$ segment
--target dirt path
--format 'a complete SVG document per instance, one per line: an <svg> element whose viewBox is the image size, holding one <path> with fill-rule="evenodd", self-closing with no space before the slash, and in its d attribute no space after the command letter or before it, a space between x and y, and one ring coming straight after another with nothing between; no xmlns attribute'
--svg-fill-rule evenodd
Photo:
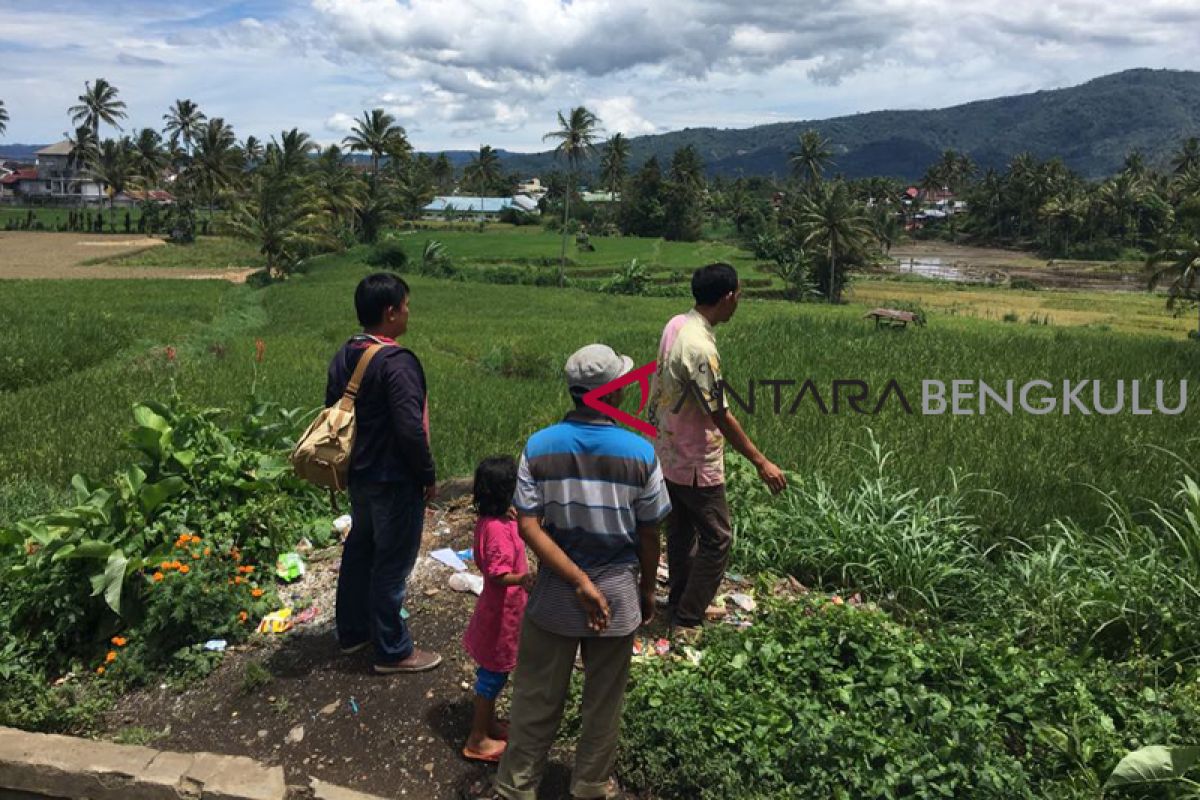
<svg viewBox="0 0 1200 800"><path fill-rule="evenodd" d="M165 244L163 239L145 236L36 232L0 232L0 279L134 279L157 278L184 279L221 279L242 284L255 269L205 270L184 270L173 268L111 266L105 264L88 266L83 263L93 259L130 254Z"/></svg>
<svg viewBox="0 0 1200 800"><path fill-rule="evenodd" d="M370 673L370 653L343 657L334 638L333 618L339 547L312 555L309 575L299 584L280 593L295 600L311 598L318 609L317 618L285 635L255 642L229 653L214 674L180 694L162 685L122 698L106 720L106 736L131 727L165 734L153 740L153 747L184 751L201 750L248 756L284 767L289 784L306 785L308 776L388 798L453 799L468 797L490 780L495 768L467 762L459 754L469 728L474 670L459 641L475 604L474 595L456 593L446 586L451 570L423 556L414 571L406 602L414 637L421 647L439 651L445 659L441 667L420 675L380 677ZM460 550L471 546L473 516L464 497L428 515L422 554L445 546ZM568 798L569 753L552 755L541 797ZM268 685L249 691L244 687L247 663L259 662L274 676ZM303 726L302 740L293 733Z"/></svg>

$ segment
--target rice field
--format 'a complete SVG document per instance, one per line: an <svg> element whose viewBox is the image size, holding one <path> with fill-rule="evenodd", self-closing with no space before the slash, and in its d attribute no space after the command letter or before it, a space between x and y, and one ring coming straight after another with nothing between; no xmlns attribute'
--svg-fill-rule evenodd
<svg viewBox="0 0 1200 800"><path fill-rule="evenodd" d="M894 456L888 469L908 486L937 493L958 482L969 488L970 509L996 537L1019 534L1062 516L1097 525L1105 515L1101 489L1139 506L1165 499L1184 469L1195 470L1200 402L1193 379L1187 409L1181 416L991 414L967 416L910 414L891 401L877 414L858 414L846 405L825 414L809 399L787 414L797 389L808 378L828 400L834 381L863 381L874 399L894 380L916 405L923 380L984 380L993 385L1034 380L1162 381L1173 387L1195 375L1197 345L1180 337L1130 335L1097 329L1008 323L964 314L934 314L927 328L880 332L861 318L862 308L747 300L731 323L717 330L729 382L742 395L751 382L761 385L755 414L740 414L748 431L770 457L790 469L836 482L854 479L870 432ZM176 392L195 404L241 407L251 394L292 407L315 408L321 400L328 356L355 329L352 288L368 270L358 252L321 258L310 273L262 290L204 282L8 282L0 299L0 316L17 321L4 333L5 382L0 391L0 511L31 504L65 486L75 471L103 472L128 459L116 434L125 428L131 403ZM515 452L532 431L559 418L567 405L558 371L569 352L590 341L605 341L642 363L652 360L662 324L688 306L682 299L621 297L579 291L463 283L413 277L412 320L408 344L421 355L429 375L435 452L443 476L468 474L479 458L494 452ZM781 386L784 412L775 413L762 380L794 381ZM1000 309L1015 302L1020 293L992 292ZM1055 293L1084 304L1114 302L1105 298ZM254 362L255 341L267 346L263 364Z"/></svg>

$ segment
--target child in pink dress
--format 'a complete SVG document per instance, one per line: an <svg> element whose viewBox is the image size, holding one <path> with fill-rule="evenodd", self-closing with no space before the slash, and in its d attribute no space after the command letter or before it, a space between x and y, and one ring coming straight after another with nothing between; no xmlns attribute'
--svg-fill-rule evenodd
<svg viewBox="0 0 1200 800"><path fill-rule="evenodd" d="M461 753L469 760L498 762L506 747L507 732L495 717L495 701L515 666L521 622L532 581L528 566L525 547L509 509L516 485L517 463L510 457L492 457L481 462L475 472L473 494L478 517L474 535L474 558L484 576L484 586L463 639L464 648L477 664L472 730Z"/></svg>

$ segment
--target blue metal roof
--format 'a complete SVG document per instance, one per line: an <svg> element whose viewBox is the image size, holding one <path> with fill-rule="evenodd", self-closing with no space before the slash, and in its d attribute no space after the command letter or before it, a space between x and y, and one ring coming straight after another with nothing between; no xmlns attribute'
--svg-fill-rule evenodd
<svg viewBox="0 0 1200 800"><path fill-rule="evenodd" d="M514 205L513 198L506 197L437 196L430 203L423 207L424 212L443 212L449 207L460 213L479 213L481 206L484 213L498 213L504 209Z"/></svg>

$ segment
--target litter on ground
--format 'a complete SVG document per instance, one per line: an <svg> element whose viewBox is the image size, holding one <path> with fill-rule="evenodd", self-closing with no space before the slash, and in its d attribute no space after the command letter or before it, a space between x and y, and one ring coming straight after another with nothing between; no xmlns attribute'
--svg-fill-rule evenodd
<svg viewBox="0 0 1200 800"><path fill-rule="evenodd" d="M258 625L258 632L262 634L278 634L285 633L293 627L294 622L291 618L292 614L292 608L284 608L267 614Z"/></svg>
<svg viewBox="0 0 1200 800"><path fill-rule="evenodd" d="M477 575L465 572L458 572L451 576L449 580L449 585L451 589L461 592L471 592L477 595L482 593L484 586L484 582L482 576Z"/></svg>
<svg viewBox="0 0 1200 800"><path fill-rule="evenodd" d="M443 548L430 553L430 557L446 566L460 572L465 571L469 568L452 548Z"/></svg>

